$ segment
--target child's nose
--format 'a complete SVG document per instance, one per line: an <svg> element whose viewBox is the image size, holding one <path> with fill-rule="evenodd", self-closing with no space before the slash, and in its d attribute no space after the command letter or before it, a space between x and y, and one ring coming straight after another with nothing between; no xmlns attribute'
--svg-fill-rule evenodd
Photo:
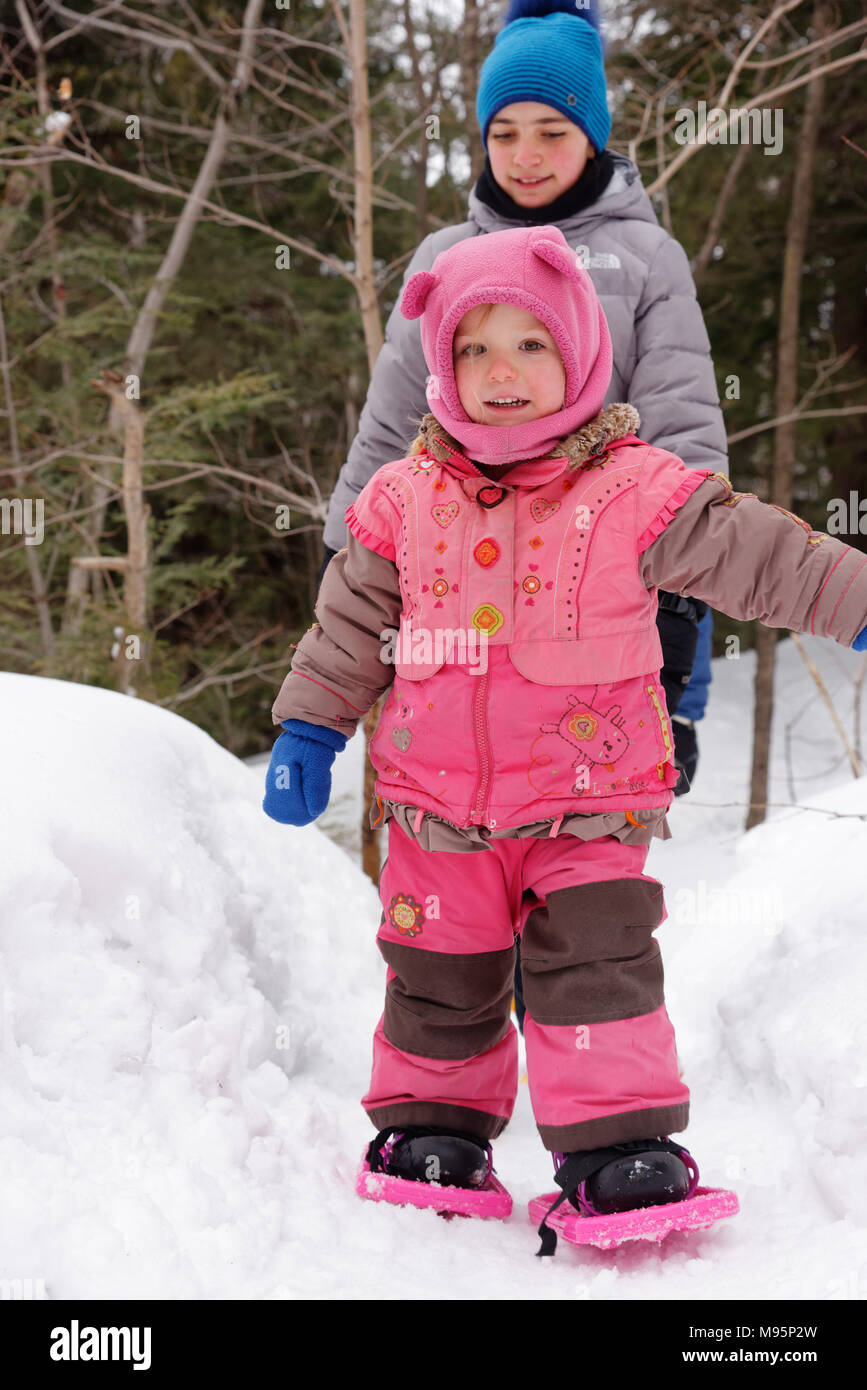
<svg viewBox="0 0 867 1390"><path fill-rule="evenodd" d="M529 143L522 145L519 144L513 155L514 163L520 167L531 167L539 162L539 152Z"/></svg>
<svg viewBox="0 0 867 1390"><path fill-rule="evenodd" d="M504 379L513 379L517 374L513 363L507 355L502 355L492 359L489 369L489 375L490 379L496 381Z"/></svg>

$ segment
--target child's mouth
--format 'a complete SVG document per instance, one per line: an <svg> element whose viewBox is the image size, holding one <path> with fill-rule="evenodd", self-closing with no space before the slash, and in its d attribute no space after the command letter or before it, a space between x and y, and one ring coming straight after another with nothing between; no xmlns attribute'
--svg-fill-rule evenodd
<svg viewBox="0 0 867 1390"><path fill-rule="evenodd" d="M496 399L486 402L489 407L498 411L508 411L521 409L530 402L524 399L513 397L508 398Z"/></svg>

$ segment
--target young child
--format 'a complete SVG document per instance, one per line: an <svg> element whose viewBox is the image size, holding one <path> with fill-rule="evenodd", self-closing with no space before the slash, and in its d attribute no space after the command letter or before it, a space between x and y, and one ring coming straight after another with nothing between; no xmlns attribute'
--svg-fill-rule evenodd
<svg viewBox="0 0 867 1390"><path fill-rule="evenodd" d="M263 808L279 822L306 825L326 808L333 758L383 691L391 687L371 748L379 795L371 816L388 822L388 856L379 882L383 909L377 944L388 966L384 1012L374 1033L371 1083L362 1103L378 1133L368 1150L371 1167L391 1176L471 1187L491 1174L491 1143L509 1122L517 1090L517 1035L509 1017L516 935L522 940L529 1091L542 1143L571 1174L563 1192L581 1211L610 1212L680 1200L694 1189L698 1173L690 1154L667 1136L687 1126L689 1091L680 1079L655 930L666 917L662 886L643 872L650 838L668 836L665 814L677 779L656 628L657 588L692 595L732 615L867 647L867 557L781 509L736 492L723 474L687 469L677 456L640 441L638 412L625 403L601 408L612 372L609 332L590 277L556 226L542 225L462 240L407 280L400 306L407 319L420 317L431 409L408 456L380 468L346 512L351 537L326 570L312 627L300 642L272 712L284 729L274 748Z"/></svg>

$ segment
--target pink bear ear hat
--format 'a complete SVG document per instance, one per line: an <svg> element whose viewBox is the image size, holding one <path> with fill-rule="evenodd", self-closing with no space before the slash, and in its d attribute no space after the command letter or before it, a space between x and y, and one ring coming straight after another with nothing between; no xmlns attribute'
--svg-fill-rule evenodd
<svg viewBox="0 0 867 1390"><path fill-rule="evenodd" d="M588 272L557 226L542 225L468 237L436 257L431 270L415 272L405 284L400 304L402 314L409 320L421 317L421 346L430 372L425 393L431 410L444 429L462 444L470 458L486 464L502 464L540 457L600 413L610 381L613 360L609 328ZM453 339L458 323L469 310L484 303L508 303L529 311L546 325L555 340L564 365L566 377L564 404L559 412L514 425L481 425L470 420L459 400L453 368Z"/></svg>

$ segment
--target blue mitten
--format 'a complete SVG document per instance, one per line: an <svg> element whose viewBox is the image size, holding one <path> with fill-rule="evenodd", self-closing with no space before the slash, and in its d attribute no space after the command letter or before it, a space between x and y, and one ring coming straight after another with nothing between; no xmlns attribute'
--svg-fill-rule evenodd
<svg viewBox="0 0 867 1390"><path fill-rule="evenodd" d="M867 626L865 626L856 637L852 645L854 650L861 651L867 650Z"/></svg>
<svg viewBox="0 0 867 1390"><path fill-rule="evenodd" d="M331 768L337 751L343 751L348 737L329 728L298 720L283 721L284 732L275 743L266 779L266 792L263 802L263 809L269 817L281 823L302 826L309 824L325 811L331 792Z"/></svg>

